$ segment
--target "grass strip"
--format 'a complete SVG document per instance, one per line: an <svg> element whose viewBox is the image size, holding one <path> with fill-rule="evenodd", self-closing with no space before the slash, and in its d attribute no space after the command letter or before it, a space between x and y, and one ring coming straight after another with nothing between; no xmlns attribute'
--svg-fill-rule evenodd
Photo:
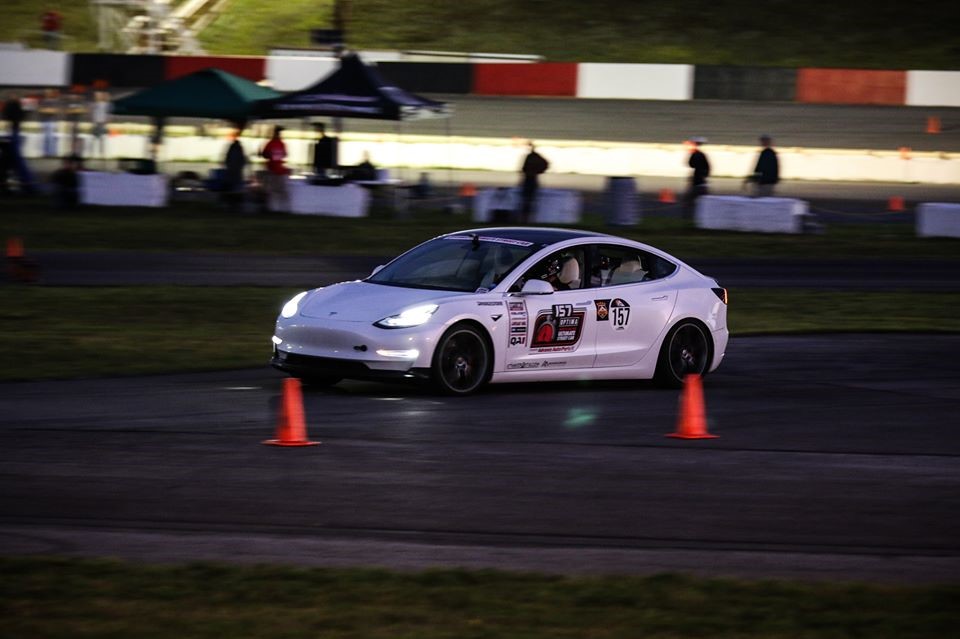
<svg viewBox="0 0 960 639"><path fill-rule="evenodd" d="M268 638L304 637L384 639L413 638L608 638L751 637L803 639L808 637L939 638L953 636L960 620L960 586L897 586L795 583L778 581L750 582L665 575L649 576L566 577L493 571L437 570L415 573L399 573L370 569L332 569L192 563L185 565L140 565L113 561L45 558L0 558L0 615L5 620L0 635L10 637L87 637Z"/></svg>
<svg viewBox="0 0 960 639"><path fill-rule="evenodd" d="M253 252L283 255L394 255L439 234L479 226L467 216L434 211L412 213L403 219L375 209L369 218L356 219L277 214L239 216L205 203L184 203L168 209L123 208L86 208L70 212L58 211L45 202L13 198L0 214L0 237L21 237L28 252L39 250L107 250ZM600 215L586 214L578 227L618 235L645 242L685 259L737 257L800 257L812 259L862 258L903 259L957 259L960 254L960 242L952 238L918 238L911 224L839 224L828 226L823 234L787 235L707 231L694 228L691 222L673 218L648 216L634 228L608 227Z"/></svg>
<svg viewBox="0 0 960 639"><path fill-rule="evenodd" d="M957 50L954 26L960 18L956 2L949 0L927 0L916 3L882 3L852 0L842 3L814 0L805 2L721 3L698 0L674 0L667 4L653 0L598 0L588 3L575 0L466 0L454 3L429 0L352 0L345 2L347 43L354 49L401 49L539 54L552 61L757 65L793 67L804 66L898 69L956 69ZM310 48L310 30L333 27L333 0L288 0L277 4L255 0L232 0L218 5L222 12L214 23L198 35L207 53L263 55L275 47ZM87 0L60 0L51 6L64 14L65 49L76 51L97 51L97 19ZM0 41L22 41L34 47L43 47L38 18L44 7L33 0L4 0L4 20L0 22Z"/></svg>
<svg viewBox="0 0 960 639"><path fill-rule="evenodd" d="M261 287L6 287L0 288L0 380L67 378L242 368L265 365L269 358L274 320L284 301L296 293L296 289ZM833 332L960 332L960 320L955 311L960 305L960 293L853 292L797 290L741 289L732 291L728 320L733 334Z"/></svg>

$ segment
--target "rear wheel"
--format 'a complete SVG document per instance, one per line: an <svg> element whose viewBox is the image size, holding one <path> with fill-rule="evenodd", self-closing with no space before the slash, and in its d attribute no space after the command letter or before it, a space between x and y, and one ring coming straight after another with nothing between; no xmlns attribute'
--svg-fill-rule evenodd
<svg viewBox="0 0 960 639"><path fill-rule="evenodd" d="M692 320L683 320L671 329L664 341L661 348L655 375L655 379L660 385L673 388L681 387L686 376L690 374L705 375L709 366L710 358L710 340L704 325Z"/></svg>
<svg viewBox="0 0 960 639"><path fill-rule="evenodd" d="M491 350L485 337L481 330L469 324L456 324L445 333L439 342L433 358L432 375L434 382L441 392L453 395L466 395L479 389L489 378L492 365Z"/></svg>

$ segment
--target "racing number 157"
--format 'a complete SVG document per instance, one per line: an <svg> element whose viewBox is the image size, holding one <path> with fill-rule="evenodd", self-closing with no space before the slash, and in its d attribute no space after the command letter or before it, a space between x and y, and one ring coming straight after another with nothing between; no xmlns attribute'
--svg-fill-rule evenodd
<svg viewBox="0 0 960 639"><path fill-rule="evenodd" d="M630 309L627 307L613 307L610 309L613 326L617 328L622 328L627 326L629 318Z"/></svg>

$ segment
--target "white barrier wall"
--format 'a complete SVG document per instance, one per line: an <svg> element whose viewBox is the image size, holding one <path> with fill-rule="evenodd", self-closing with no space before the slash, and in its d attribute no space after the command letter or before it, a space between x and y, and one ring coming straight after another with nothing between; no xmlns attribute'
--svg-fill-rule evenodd
<svg viewBox="0 0 960 639"><path fill-rule="evenodd" d="M52 86L67 86L70 81L70 74L71 68L69 55L63 52L42 50L0 50L0 86L20 86L29 87Z"/></svg>
<svg viewBox="0 0 960 639"><path fill-rule="evenodd" d="M950 203L922 203L917 207L916 224L916 234L921 237L955 237L960 238L960 204Z"/></svg>
<svg viewBox="0 0 960 639"><path fill-rule="evenodd" d="M693 96L694 68L692 65L649 64L618 64L587 63L578 65L577 90L577 98L665 100L690 100Z"/></svg>
<svg viewBox="0 0 960 639"><path fill-rule="evenodd" d="M960 106L960 71L908 71L906 85L906 104L914 106Z"/></svg>
<svg viewBox="0 0 960 639"><path fill-rule="evenodd" d="M752 198L737 196L702 196L697 199L695 215L695 224L697 228L716 230L771 233L802 233L804 219L809 213L808 203L800 200L785 198Z"/></svg>
<svg viewBox="0 0 960 639"><path fill-rule="evenodd" d="M347 133L341 137L340 158L343 165L359 164L365 152L369 152L374 163L384 167L437 168L501 171L519 171L526 149L509 139L406 135ZM778 150L783 180L870 181L901 183L960 184L960 153L914 153L907 155L884 151L787 148ZM606 142L539 140L538 149L550 162L550 173L610 176L615 175L688 177L691 170L687 164L688 152L681 144L634 144ZM160 159L221 162L227 144L225 138L177 135L170 132L165 139ZM709 145L703 148L710 159L713 177L744 177L752 173L759 149L754 147ZM107 157L144 157L149 148L146 135L124 134L107 137ZM295 138L292 134L285 139L291 165L308 163L312 140ZM27 158L39 157L42 147L40 134L29 130L25 136L24 153ZM265 139L245 138L244 145L254 155ZM86 141L85 149L93 148Z"/></svg>
<svg viewBox="0 0 960 639"><path fill-rule="evenodd" d="M265 72L272 88L281 92L302 90L316 83L337 69L339 64L337 60L330 58L308 57L284 57L272 56L267 58Z"/></svg>

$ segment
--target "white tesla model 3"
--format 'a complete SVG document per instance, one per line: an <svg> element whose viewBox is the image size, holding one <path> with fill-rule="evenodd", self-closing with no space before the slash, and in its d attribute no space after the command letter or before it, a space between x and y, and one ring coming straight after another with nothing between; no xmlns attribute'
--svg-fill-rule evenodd
<svg viewBox="0 0 960 639"><path fill-rule="evenodd" d="M726 289L678 259L651 246L610 235L576 230L525 227L472 229L448 234L426 241L377 269L364 280L345 282L300 293L285 304L276 323L272 365L311 384L333 384L343 379L417 378L431 380L445 394L469 394L487 383L597 379L655 379L666 386L679 386L687 374L705 374L719 367L728 341Z"/></svg>

